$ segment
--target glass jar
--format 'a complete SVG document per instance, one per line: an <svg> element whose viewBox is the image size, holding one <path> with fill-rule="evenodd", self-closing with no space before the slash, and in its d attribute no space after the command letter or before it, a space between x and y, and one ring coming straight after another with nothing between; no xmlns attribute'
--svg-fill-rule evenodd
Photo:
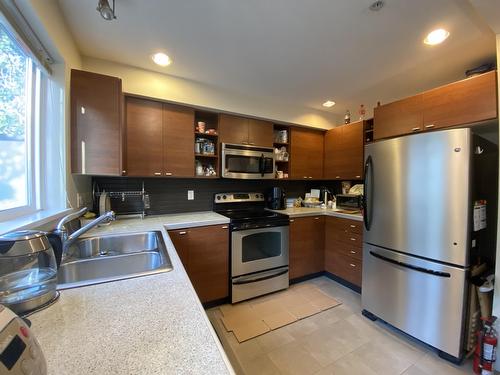
<svg viewBox="0 0 500 375"><path fill-rule="evenodd" d="M57 266L54 251L47 237L45 232L24 230L8 233L0 237L0 304L5 305L18 314L27 313L49 302L56 297L57 277Z"/></svg>

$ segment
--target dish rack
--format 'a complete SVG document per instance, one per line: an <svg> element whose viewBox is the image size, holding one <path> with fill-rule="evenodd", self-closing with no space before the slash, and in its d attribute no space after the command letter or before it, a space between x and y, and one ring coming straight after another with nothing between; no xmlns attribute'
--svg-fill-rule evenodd
<svg viewBox="0 0 500 375"><path fill-rule="evenodd" d="M142 219L146 214L146 210L150 208L150 201L149 194L145 191L144 182L142 182L142 190L112 191L100 190L99 186L95 183L94 183L92 192L95 202L99 202L101 195L105 193L112 199L114 200L115 204L121 206L117 213L117 216L133 216L140 215ZM136 202L129 202L134 201Z"/></svg>

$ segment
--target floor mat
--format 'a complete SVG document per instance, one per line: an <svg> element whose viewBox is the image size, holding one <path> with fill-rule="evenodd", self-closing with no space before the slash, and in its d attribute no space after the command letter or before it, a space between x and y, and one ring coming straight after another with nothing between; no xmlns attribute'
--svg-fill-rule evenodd
<svg viewBox="0 0 500 375"><path fill-rule="evenodd" d="M310 284L298 284L291 287L285 291L275 293L233 305L229 304L218 307L222 314L221 320L223 325L228 332L232 332L240 343L286 325L328 309L332 308L342 303L321 291L316 285Z"/></svg>

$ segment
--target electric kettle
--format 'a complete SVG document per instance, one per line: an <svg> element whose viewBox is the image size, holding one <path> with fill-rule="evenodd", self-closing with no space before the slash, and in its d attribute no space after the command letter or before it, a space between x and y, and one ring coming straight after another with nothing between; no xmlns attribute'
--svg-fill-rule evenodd
<svg viewBox="0 0 500 375"><path fill-rule="evenodd" d="M52 301L57 295L57 266L54 252L45 232L27 230L6 233L0 237L0 304L5 305L16 313L21 314L32 311Z"/></svg>

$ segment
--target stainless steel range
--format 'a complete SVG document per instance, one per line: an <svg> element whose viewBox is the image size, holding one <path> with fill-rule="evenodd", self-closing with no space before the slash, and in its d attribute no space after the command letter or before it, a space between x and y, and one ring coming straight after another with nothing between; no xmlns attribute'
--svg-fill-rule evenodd
<svg viewBox="0 0 500 375"><path fill-rule="evenodd" d="M289 243L289 219L287 215L266 210L264 195L260 193L221 193L215 195L214 204L214 211L230 218L231 292L231 301L234 303L272 292L288 288L289 284Z"/></svg>

